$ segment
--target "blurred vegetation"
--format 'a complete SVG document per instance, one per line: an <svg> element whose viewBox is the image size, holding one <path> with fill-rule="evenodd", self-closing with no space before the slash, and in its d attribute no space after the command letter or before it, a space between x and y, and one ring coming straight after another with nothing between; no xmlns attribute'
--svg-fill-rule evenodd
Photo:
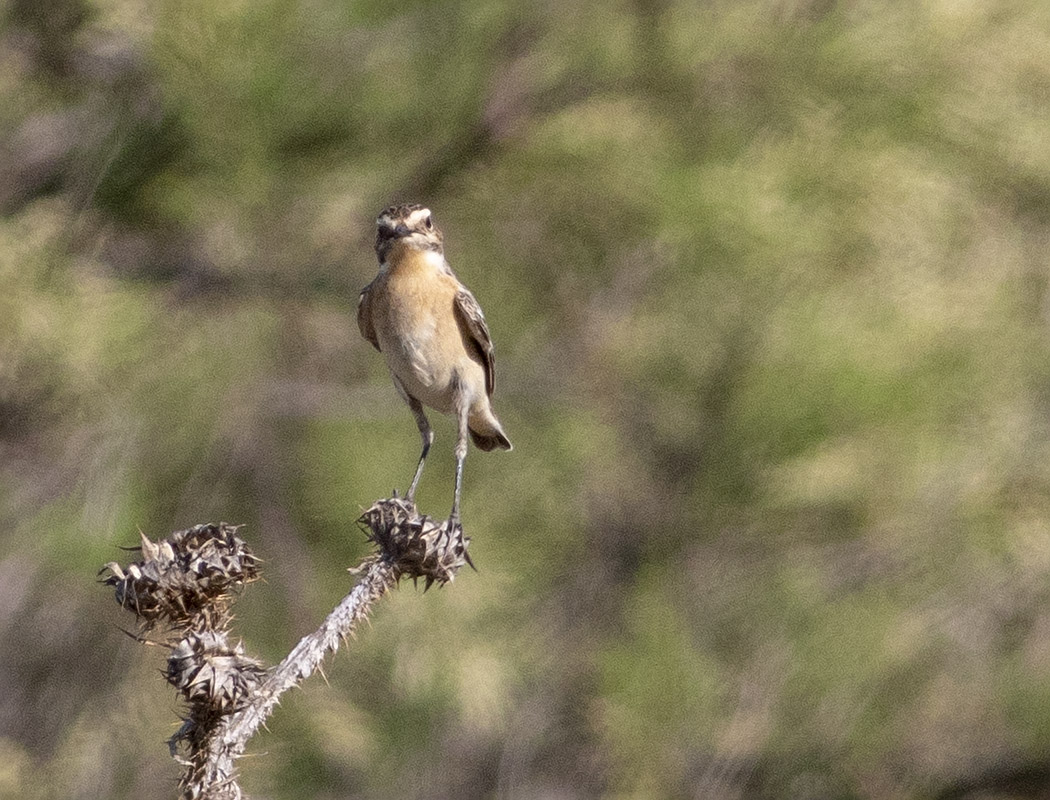
<svg viewBox="0 0 1050 800"><path fill-rule="evenodd" d="M884 2L880 0L448 2L9 0L0 7L0 797L34 798L170 797L177 772L163 744L175 727L174 694L157 678L158 657L118 633L127 621L91 577L123 545L203 521L242 522L268 577L238 603L249 651L274 660L314 626L350 585L343 570L367 549L354 523L362 507L410 479L419 445L414 423L352 319L358 291L374 274L373 218L390 201L424 201L446 232L450 261L484 306L497 346L497 408L516 447L512 454L467 457L463 515L480 571L424 596L403 588L320 680L286 702L244 766L253 797L1018 798L1050 793L1050 297L1050 7L1038 0ZM451 425L436 420L438 438L419 497L423 508L444 515L452 495Z"/></svg>

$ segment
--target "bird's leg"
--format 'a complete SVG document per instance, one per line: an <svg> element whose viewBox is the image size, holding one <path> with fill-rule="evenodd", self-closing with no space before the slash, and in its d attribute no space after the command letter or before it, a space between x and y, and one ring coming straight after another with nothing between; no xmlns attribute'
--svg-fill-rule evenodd
<svg viewBox="0 0 1050 800"><path fill-rule="evenodd" d="M415 417L422 439L422 449L416 471L405 499L410 503L414 503L414 497L424 466L425 460L433 441L434 435L421 403L413 397L407 396L408 403Z"/></svg>
<svg viewBox="0 0 1050 800"><path fill-rule="evenodd" d="M456 398L455 409L458 426L458 435L455 450L456 465L454 499L451 513L449 519L449 529L452 530L460 525L460 503L463 471L464 463L468 448L469 433L468 426L468 407L462 391L456 391Z"/></svg>

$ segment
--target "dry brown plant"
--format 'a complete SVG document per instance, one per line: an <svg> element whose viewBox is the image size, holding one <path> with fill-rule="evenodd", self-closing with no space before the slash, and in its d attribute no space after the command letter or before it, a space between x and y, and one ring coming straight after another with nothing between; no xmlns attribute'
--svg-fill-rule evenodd
<svg viewBox="0 0 1050 800"><path fill-rule="evenodd" d="M155 542L141 535L141 559L125 566L112 562L103 567L104 583L115 588L116 601L138 617L137 640L170 648L165 677L179 692L186 705L182 725L169 742L172 755L185 768L180 780L181 800L241 800L236 763L253 735L268 718L284 692L302 683L367 617L375 602L403 578L424 579L425 588L450 582L463 565L471 563L467 553L468 541L461 527L420 515L413 504L396 497L377 501L358 520L376 549L352 570L359 582L336 606L316 631L304 637L278 665L269 668L245 654L243 643L230 641L231 606L238 590L259 578L259 561L235 527L226 523L198 525Z"/></svg>

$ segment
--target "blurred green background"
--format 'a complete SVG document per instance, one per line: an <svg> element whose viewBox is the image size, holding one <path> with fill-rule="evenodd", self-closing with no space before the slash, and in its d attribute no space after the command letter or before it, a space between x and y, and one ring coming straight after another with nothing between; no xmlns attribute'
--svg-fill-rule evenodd
<svg viewBox="0 0 1050 800"><path fill-rule="evenodd" d="M416 426L353 320L358 290L374 275L373 218L391 201L425 202L445 232L449 261L483 304L497 346L497 408L516 450L467 456L463 513L478 571L427 595L406 586L380 605L370 627L284 703L242 763L245 789L255 798L1013 798L1050 796L1050 13L1045 0L748 0L597 2L253 0L5 0L0 18L0 796L26 798L170 798L178 772L164 745L177 726L177 699L158 674L165 651L137 645L118 630L132 624L94 574L138 538L209 521L241 522L267 576L239 600L237 626L252 654L276 661L351 587L350 567L368 551L354 520L365 505L409 481L418 451ZM445 516L451 500L453 426L436 418L437 441L418 497L425 512Z"/></svg>

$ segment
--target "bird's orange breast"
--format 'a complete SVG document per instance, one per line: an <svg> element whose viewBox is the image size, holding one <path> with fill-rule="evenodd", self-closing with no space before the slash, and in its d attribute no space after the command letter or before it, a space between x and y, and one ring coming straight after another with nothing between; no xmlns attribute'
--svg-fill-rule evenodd
<svg viewBox="0 0 1050 800"><path fill-rule="evenodd" d="M453 375L468 376L473 384L474 372L481 372L468 355L454 309L458 282L444 267L443 257L439 253L395 246L389 254L385 272L372 291L377 293L372 302L373 320L382 351L392 372L412 396L445 413L451 408Z"/></svg>
<svg viewBox="0 0 1050 800"><path fill-rule="evenodd" d="M388 260L388 271L384 285L389 322L402 330L421 327L429 328L442 322L454 323L452 308L457 288L457 281L441 268L443 257L436 253L395 245Z"/></svg>

